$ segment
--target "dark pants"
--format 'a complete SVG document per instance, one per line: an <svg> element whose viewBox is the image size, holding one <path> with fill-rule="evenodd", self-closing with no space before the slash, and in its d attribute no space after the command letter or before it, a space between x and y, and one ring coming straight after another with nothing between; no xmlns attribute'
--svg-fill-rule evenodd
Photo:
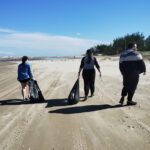
<svg viewBox="0 0 150 150"><path fill-rule="evenodd" d="M90 89L91 93L92 94L93 94L95 90L95 70L93 69L89 69L91 70L83 70L82 77L83 75L84 85L84 90L86 97L88 94Z"/></svg>
<svg viewBox="0 0 150 150"><path fill-rule="evenodd" d="M122 94L121 92L122 96L127 96L128 94L128 101L132 101L133 96L135 92L139 79L139 75L123 75L123 85Z"/></svg>

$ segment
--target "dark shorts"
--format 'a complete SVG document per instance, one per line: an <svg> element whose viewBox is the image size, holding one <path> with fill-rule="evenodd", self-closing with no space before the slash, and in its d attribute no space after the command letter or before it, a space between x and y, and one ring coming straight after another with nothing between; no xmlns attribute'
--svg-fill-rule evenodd
<svg viewBox="0 0 150 150"><path fill-rule="evenodd" d="M27 78L29 79L19 80L21 84L22 83L27 83L30 79L31 78Z"/></svg>

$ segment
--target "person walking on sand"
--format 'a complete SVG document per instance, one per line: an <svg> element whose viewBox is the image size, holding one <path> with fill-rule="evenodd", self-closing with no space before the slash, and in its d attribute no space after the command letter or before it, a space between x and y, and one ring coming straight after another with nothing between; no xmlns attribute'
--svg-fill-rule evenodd
<svg viewBox="0 0 150 150"><path fill-rule="evenodd" d="M92 49L88 49L86 53L86 56L82 58L81 63L78 74L78 77L80 77L80 73L83 68L82 74L84 82L84 88L85 96L84 100L87 100L88 94L90 89L91 93L91 98L94 94L95 88L95 71L94 67L95 65L100 74L100 78L101 77L101 73L99 63L98 65L97 59L93 56L93 52Z"/></svg>
<svg viewBox="0 0 150 150"><path fill-rule="evenodd" d="M119 64L120 71L123 77L123 88L121 94L121 98L119 102L122 106L123 105L125 96L129 96L127 98L127 105L135 105L138 103L132 100L132 99L134 95L135 91L139 81L139 74L142 73L146 74L146 67L141 54L137 51L137 45L135 48L135 44L131 43L130 43L125 51L121 53L120 57Z"/></svg>
<svg viewBox="0 0 150 150"><path fill-rule="evenodd" d="M29 98L29 90L28 81L33 78L33 76L30 64L28 62L28 58L27 56L23 56L22 59L22 63L18 65L18 81L20 81L22 88L22 92L23 100L28 100Z"/></svg>

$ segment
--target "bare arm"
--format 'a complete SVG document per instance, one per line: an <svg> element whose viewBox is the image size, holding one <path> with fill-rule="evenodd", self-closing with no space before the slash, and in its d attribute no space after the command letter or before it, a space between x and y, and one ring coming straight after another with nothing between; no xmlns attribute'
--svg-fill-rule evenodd
<svg viewBox="0 0 150 150"><path fill-rule="evenodd" d="M95 59L95 65L97 69L99 72L100 78L101 76L101 74L100 67L96 58Z"/></svg>

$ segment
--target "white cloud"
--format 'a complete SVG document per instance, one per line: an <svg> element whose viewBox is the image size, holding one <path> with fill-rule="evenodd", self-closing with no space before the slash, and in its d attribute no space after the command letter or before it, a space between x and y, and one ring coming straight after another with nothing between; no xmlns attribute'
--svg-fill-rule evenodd
<svg viewBox="0 0 150 150"><path fill-rule="evenodd" d="M57 54L63 51L64 55L71 54L82 54L87 49L91 47L101 43L102 42L94 40L78 38L66 36L56 35L50 35L43 33L30 33L16 32L12 30L6 29L0 29L0 32L10 33L8 34L0 35L0 47L2 47L5 49L16 49L16 54L17 52L17 50L28 50L32 51L33 54L34 50L37 54L38 53L37 50L42 50L44 53L44 50L54 51L55 50Z"/></svg>
<svg viewBox="0 0 150 150"><path fill-rule="evenodd" d="M13 33L17 31L15 31L10 29L6 29L0 28L0 33Z"/></svg>

